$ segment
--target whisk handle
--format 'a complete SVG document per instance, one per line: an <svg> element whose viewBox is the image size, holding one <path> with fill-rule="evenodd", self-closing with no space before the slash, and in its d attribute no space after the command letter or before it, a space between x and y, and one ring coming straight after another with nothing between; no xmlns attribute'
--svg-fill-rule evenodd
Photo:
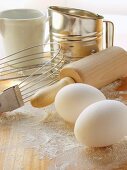
<svg viewBox="0 0 127 170"><path fill-rule="evenodd" d="M75 83L73 79L69 77L66 77L62 79L56 83L52 85L41 89L36 93L34 94L36 95L32 96L31 101L32 106L39 108L44 107L48 105L49 105L54 102L55 97L58 91L63 87L69 84L71 84Z"/></svg>

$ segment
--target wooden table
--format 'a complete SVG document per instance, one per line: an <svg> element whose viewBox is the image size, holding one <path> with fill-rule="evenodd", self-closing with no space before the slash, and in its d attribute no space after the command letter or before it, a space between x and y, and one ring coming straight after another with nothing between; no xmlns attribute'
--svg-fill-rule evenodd
<svg viewBox="0 0 127 170"><path fill-rule="evenodd" d="M39 159L38 154L35 150L31 149L26 149L18 147L13 150L6 152L1 152L0 155L0 170L8 169L13 170L47 170L48 164L48 160L46 160L44 161ZM11 142L10 139L10 129L8 127L4 127L4 125L0 130L0 145L8 145L8 142L13 143L14 141L16 142L18 137L17 134L13 134L15 135L11 138ZM11 156L12 155L14 156Z"/></svg>
<svg viewBox="0 0 127 170"><path fill-rule="evenodd" d="M39 157L38 153L33 149L25 149L21 146L17 146L16 148L9 150L6 152L0 150L0 170L48 170L48 168L50 164L50 160L46 159L47 160L40 160ZM10 133L11 129L7 126L1 125L0 128L0 146L8 145L12 143L17 143L20 137L20 134L13 134L10 139ZM127 90L127 78L124 78L122 82L123 82L122 84L119 88L119 90ZM0 82L0 90L3 90L3 88L8 87L13 82L6 82L6 85L5 82ZM123 170L127 170L127 162L121 165L116 169ZM127 97L125 94L125 98L127 99ZM86 169L84 168L84 170L88 170ZM72 170L74 169L70 169L68 170ZM13 155L12 157L10 156ZM72 155L73 157L73 154Z"/></svg>

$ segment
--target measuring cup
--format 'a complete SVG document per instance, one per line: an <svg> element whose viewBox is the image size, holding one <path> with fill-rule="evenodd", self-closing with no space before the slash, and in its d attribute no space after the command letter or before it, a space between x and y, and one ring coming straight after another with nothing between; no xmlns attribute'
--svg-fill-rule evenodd
<svg viewBox="0 0 127 170"><path fill-rule="evenodd" d="M0 13L0 32L2 36L5 53L7 56L14 53L18 51L26 48L44 43L45 27L45 25L48 20L47 16L43 13L40 11L33 9L10 9L12 10L8 10L1 12ZM21 55L23 55L27 57L23 59L26 60L26 64L23 60L23 63L21 58L21 60L19 60L19 64L15 65L15 60L17 60L17 58L20 58L20 54L11 56L10 59L13 60L11 66L18 67L23 67L28 66L28 65L33 63L35 64L39 64L42 60L43 59L39 59L36 61L33 60L29 61L31 59L28 55L33 53L37 53L38 52L34 50L36 49L32 49L32 51L22 53ZM35 50L39 50L41 49L37 49Z"/></svg>

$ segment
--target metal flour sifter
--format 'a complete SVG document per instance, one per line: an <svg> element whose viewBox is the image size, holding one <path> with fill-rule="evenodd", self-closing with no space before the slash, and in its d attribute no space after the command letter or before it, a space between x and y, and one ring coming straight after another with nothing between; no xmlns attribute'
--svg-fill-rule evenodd
<svg viewBox="0 0 127 170"><path fill-rule="evenodd" d="M58 81L58 74L60 69L64 64L64 57L63 57L60 44L53 42L55 43L44 44L35 46L25 49L24 49L6 57L0 59L0 81L2 82L6 80L11 80L15 79L19 82L17 84L6 89L0 94L0 113L14 110L24 105L24 103L28 102L30 98L35 92L41 88L46 86L51 85Z"/></svg>

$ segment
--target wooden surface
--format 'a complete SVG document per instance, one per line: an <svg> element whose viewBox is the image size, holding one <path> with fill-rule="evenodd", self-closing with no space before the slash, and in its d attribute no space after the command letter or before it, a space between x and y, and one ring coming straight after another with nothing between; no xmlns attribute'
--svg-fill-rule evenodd
<svg viewBox="0 0 127 170"><path fill-rule="evenodd" d="M40 160L39 157L38 153L33 149L24 149L23 147L19 146L16 147L16 148L9 150L6 152L0 150L0 170L48 170L48 168L50 164L50 160ZM0 148L3 146L7 146L12 144L16 144L20 138L20 134L13 134L10 138L10 134L11 128L10 130L9 126L1 125L0 128ZM121 87L118 89L123 90L127 90L127 78L124 78ZM115 169L119 170L127 170L127 162L119 166L120 167ZM11 84L3 82L5 83L0 82L0 84L1 90L9 85ZM72 169L67 169L70 170L74 170ZM125 98L127 98L126 96L125 94ZM86 169L84 168L84 170L88 170ZM13 155L12 157L10 156ZM73 157L73 154L72 155Z"/></svg>
<svg viewBox="0 0 127 170"><path fill-rule="evenodd" d="M48 164L48 160L46 160L44 161L39 159L38 155L35 150L31 149L25 149L21 147L17 147L13 149L6 152L0 152L0 170L6 170L4 169L13 170L47 170ZM11 143L18 142L18 135L16 134L13 135L11 139L10 138L10 129L8 127L4 126L0 128L0 145L11 145Z"/></svg>

